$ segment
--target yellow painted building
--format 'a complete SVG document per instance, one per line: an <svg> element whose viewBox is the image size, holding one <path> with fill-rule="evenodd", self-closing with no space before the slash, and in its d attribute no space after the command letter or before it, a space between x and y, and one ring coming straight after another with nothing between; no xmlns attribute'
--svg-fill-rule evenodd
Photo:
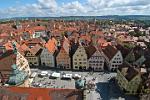
<svg viewBox="0 0 150 100"><path fill-rule="evenodd" d="M40 54L42 51L42 50L41 46L37 44L37 45L33 47L25 53L25 58L27 59L30 66L39 66L40 64Z"/></svg>
<svg viewBox="0 0 150 100"><path fill-rule="evenodd" d="M122 67L117 70L117 77L116 78L118 82L118 84L122 90L123 90L127 93L132 94L136 94L138 89L139 89L139 87L141 83L141 80L142 82L140 71L139 73L138 69L131 67L124 66L126 67Z"/></svg>
<svg viewBox="0 0 150 100"><path fill-rule="evenodd" d="M26 58L28 61L30 66L34 66L32 65L37 66L39 65L39 57L35 55L30 52L27 52L26 57Z"/></svg>
<svg viewBox="0 0 150 100"><path fill-rule="evenodd" d="M82 69L87 70L88 69L88 65L87 56L85 49L83 46L79 46L74 55L73 56L73 68L74 70L78 70Z"/></svg>

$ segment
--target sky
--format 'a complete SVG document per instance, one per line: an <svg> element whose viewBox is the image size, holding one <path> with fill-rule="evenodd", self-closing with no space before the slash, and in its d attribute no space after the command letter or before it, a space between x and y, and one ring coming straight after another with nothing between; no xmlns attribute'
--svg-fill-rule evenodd
<svg viewBox="0 0 150 100"><path fill-rule="evenodd" d="M48 17L71 16L92 16L111 15L150 15L150 0L0 0L0 18L20 17Z"/></svg>

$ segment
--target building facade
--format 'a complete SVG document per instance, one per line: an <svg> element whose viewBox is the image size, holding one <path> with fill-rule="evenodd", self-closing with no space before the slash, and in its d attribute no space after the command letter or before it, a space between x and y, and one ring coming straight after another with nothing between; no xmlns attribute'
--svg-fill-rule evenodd
<svg viewBox="0 0 150 100"><path fill-rule="evenodd" d="M116 77L118 84L122 90L125 90L123 91L129 94L136 94L138 90L142 80L141 77L141 75L138 71L138 70L132 67L126 67L122 68L119 68L119 70L117 70L117 79Z"/></svg>
<svg viewBox="0 0 150 100"><path fill-rule="evenodd" d="M84 47L80 45L73 56L73 69L76 70L87 70L88 68L88 63L86 51Z"/></svg>
<svg viewBox="0 0 150 100"><path fill-rule="evenodd" d="M113 70L112 71L116 70L119 66L120 65L123 63L123 59L122 55L120 51L118 51L115 55L110 61L110 65L109 70Z"/></svg>
<svg viewBox="0 0 150 100"><path fill-rule="evenodd" d="M31 74L31 72L28 61L25 57L18 52L17 51L16 64L19 68L21 70L26 71L24 72L28 73L29 77Z"/></svg>
<svg viewBox="0 0 150 100"><path fill-rule="evenodd" d="M68 52L67 53L63 47L60 49L60 51L57 56L56 59L57 63L57 67L63 69L71 69L71 61L70 63L71 60L69 55Z"/></svg>
<svg viewBox="0 0 150 100"><path fill-rule="evenodd" d="M112 71L116 71L120 64L121 65L123 62L123 58L121 52L118 50L116 50L118 49L110 45L109 45L104 49L103 50L105 59L109 70Z"/></svg>
<svg viewBox="0 0 150 100"><path fill-rule="evenodd" d="M51 67L55 67L55 61L53 53L49 52L48 49L44 48L42 51L42 52L40 56L41 61L41 65Z"/></svg>
<svg viewBox="0 0 150 100"><path fill-rule="evenodd" d="M40 54L42 50L41 46L37 44L37 45L31 48L30 50L26 51L25 56L26 60L27 59L30 66L39 66L40 64Z"/></svg>
<svg viewBox="0 0 150 100"><path fill-rule="evenodd" d="M96 50L94 54L88 59L89 69L90 67L95 71L103 71L104 69L104 58L101 53L97 50Z"/></svg>

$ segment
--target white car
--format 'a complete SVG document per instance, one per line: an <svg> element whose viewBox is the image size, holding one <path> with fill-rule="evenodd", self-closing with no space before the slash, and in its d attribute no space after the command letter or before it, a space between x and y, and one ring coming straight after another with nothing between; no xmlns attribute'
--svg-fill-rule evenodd
<svg viewBox="0 0 150 100"><path fill-rule="evenodd" d="M72 74L65 74L61 77L64 79L72 79Z"/></svg>
<svg viewBox="0 0 150 100"><path fill-rule="evenodd" d="M60 78L60 73L54 72L51 74L51 77L58 78Z"/></svg>
<svg viewBox="0 0 150 100"><path fill-rule="evenodd" d="M81 75L77 74L74 74L73 78L81 78Z"/></svg>
<svg viewBox="0 0 150 100"><path fill-rule="evenodd" d="M47 71L43 71L39 74L42 76L43 76L43 77L48 75L48 72Z"/></svg>

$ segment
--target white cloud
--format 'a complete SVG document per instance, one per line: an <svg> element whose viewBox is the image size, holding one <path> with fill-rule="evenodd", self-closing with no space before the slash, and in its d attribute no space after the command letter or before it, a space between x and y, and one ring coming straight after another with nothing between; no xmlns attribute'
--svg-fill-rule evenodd
<svg viewBox="0 0 150 100"><path fill-rule="evenodd" d="M51 11L54 10L58 9L57 8L57 2L54 0L38 0L38 5L42 6L41 7L41 8L46 9L51 9Z"/></svg>
<svg viewBox="0 0 150 100"><path fill-rule="evenodd" d="M79 1L75 1L65 4L63 3L61 8L59 9L61 9L61 13L67 13L70 14L68 13L73 14L81 14L82 12L82 14L87 12L87 8L82 5Z"/></svg>
<svg viewBox="0 0 150 100"><path fill-rule="evenodd" d="M133 14L150 14L150 1L148 0L86 0L84 3L78 0L79 1L73 1L66 3L58 3L58 0L37 0L37 2L35 3L22 6L18 7L11 7L4 9L0 9L0 17L12 17L31 16L64 16L83 15L96 15L115 15L120 14L118 15Z"/></svg>

